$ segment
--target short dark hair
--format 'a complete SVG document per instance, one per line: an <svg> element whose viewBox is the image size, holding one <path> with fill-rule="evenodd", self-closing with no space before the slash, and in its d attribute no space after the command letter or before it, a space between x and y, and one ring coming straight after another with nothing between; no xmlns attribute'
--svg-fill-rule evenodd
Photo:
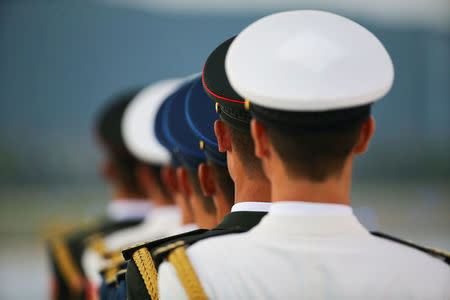
<svg viewBox="0 0 450 300"><path fill-rule="evenodd" d="M136 169L141 162L129 152L125 145L122 134L121 127L122 118L126 108L133 98L136 96L140 89L136 88L127 90L112 97L98 114L95 126L95 134L106 151L109 162L115 166L118 181L128 190L138 194L143 194L143 190L138 183Z"/></svg>
<svg viewBox="0 0 450 300"><path fill-rule="evenodd" d="M209 159L207 159L207 163L211 168L226 199L229 205L232 206L234 203L234 183L231 177L227 168L216 163Z"/></svg>
<svg viewBox="0 0 450 300"><path fill-rule="evenodd" d="M203 205L207 212L212 214L216 212L216 208L214 204L213 200L210 196L206 196L203 194L197 172L188 168L186 168L187 172L188 175L193 187L195 193L202 199Z"/></svg>
<svg viewBox="0 0 450 300"><path fill-rule="evenodd" d="M296 178L306 178L315 182L322 182L331 176L339 174L344 165L345 161L355 145L360 134L361 124L357 124L343 129L330 129L315 131L308 131L296 133L285 133L272 128L267 128L269 138L276 152L278 153L289 176Z"/></svg>
<svg viewBox="0 0 450 300"><path fill-rule="evenodd" d="M255 156L255 145L250 133L243 132L236 129L230 126L228 126L230 132L231 140L233 146L236 151L238 156L248 173L250 177L255 176L259 176L263 175L262 163L260 159Z"/></svg>

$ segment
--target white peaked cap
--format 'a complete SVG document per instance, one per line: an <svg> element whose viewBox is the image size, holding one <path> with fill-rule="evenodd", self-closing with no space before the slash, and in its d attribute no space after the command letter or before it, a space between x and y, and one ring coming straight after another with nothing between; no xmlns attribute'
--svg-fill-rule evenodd
<svg viewBox="0 0 450 300"><path fill-rule="evenodd" d="M126 109L122 121L122 132L126 146L132 154L145 162L162 165L170 163L170 154L158 141L155 135L155 119L160 106L166 98L176 90L184 80L180 79L168 79L162 81L156 82L145 88L140 92L136 96L130 103Z"/></svg>
<svg viewBox="0 0 450 300"><path fill-rule="evenodd" d="M232 43L227 53L225 64L227 76L232 87L244 98L255 104L272 109L291 111L322 111L353 107L371 103L384 96L391 88L394 76L393 64L388 53L380 41L370 32L360 25L344 17L328 12L312 10L298 10L269 15L251 24L238 35Z"/></svg>

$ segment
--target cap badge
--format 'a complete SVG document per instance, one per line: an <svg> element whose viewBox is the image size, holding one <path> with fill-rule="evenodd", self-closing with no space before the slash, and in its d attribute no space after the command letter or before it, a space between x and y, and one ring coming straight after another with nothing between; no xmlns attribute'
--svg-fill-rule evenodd
<svg viewBox="0 0 450 300"><path fill-rule="evenodd" d="M217 102L216 101L215 106L216 113L220 113L220 104Z"/></svg>
<svg viewBox="0 0 450 300"><path fill-rule="evenodd" d="M250 109L250 104L249 100L245 100L244 104L245 110L249 111Z"/></svg>

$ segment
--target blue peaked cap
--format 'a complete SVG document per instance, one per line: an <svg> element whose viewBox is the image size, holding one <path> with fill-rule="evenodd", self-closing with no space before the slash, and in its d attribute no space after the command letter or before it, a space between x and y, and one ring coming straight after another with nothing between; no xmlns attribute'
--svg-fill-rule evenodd
<svg viewBox="0 0 450 300"><path fill-rule="evenodd" d="M155 120L154 131L156 138L160 144L168 150L171 154L171 165L176 168L180 166L181 162L174 156L173 151L173 147L169 142L166 137L163 130L163 116L164 112L167 108L167 98L161 105L156 115Z"/></svg>
<svg viewBox="0 0 450 300"><path fill-rule="evenodd" d="M162 128L163 134L166 139L168 145L168 149L173 155L175 161L184 165L192 170L196 170L201 163L205 161L205 155L199 146L200 140L192 131L187 120L184 108L186 100L186 96L191 86L193 81L191 80L183 84L171 95L167 98L164 104L166 106L162 110Z"/></svg>
<svg viewBox="0 0 450 300"><path fill-rule="evenodd" d="M191 129L197 137L200 142L197 147L202 146L205 154L207 158L220 165L226 167L227 165L227 160L226 153L219 152L217 139L214 130L214 122L220 119L220 117L215 110L214 104L206 93L203 86L201 75L193 80L186 96L185 107L185 113L187 121Z"/></svg>

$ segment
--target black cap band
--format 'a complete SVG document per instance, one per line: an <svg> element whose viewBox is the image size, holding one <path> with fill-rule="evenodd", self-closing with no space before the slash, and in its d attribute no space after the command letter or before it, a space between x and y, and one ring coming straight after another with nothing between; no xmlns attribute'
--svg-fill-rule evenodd
<svg viewBox="0 0 450 300"><path fill-rule="evenodd" d="M287 134L291 133L336 130L349 128L361 124L369 118L371 111L371 104L355 107L336 110L315 112L296 112L275 110L252 104L251 107L251 112L252 116L266 126L283 132Z"/></svg>
<svg viewBox="0 0 450 300"><path fill-rule="evenodd" d="M246 111L244 106L245 101L231 86L228 80L225 70L225 58L230 45L234 39L234 36L217 47L209 56L204 66L202 77L204 89L208 95L214 102L219 103L219 113L222 120L228 125L237 130L248 133L250 130L250 123L251 117L248 111Z"/></svg>
<svg viewBox="0 0 450 300"><path fill-rule="evenodd" d="M232 108L234 107L224 104L222 104L219 109L219 113L222 120L228 125L239 131L249 133L250 131L250 126L251 116L249 112L244 109L244 106L240 109Z"/></svg>

